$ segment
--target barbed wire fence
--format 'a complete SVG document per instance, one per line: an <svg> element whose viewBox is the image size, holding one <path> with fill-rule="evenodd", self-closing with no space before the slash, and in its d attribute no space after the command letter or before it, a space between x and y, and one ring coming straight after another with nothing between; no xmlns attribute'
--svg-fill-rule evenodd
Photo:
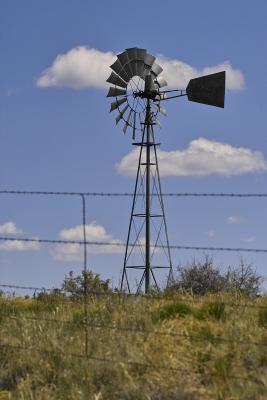
<svg viewBox="0 0 267 400"><path fill-rule="evenodd" d="M57 191L33 191L11 190L0 190L0 195L12 195L35 196L75 196L81 199L81 206L83 233L83 240L63 240L44 238L28 238L14 237L0 236L0 241L15 241L35 243L62 244L76 244L84 246L84 266L86 265L87 257L86 247L91 245L98 246L112 246L125 247L126 243L113 241L111 242L91 241L87 241L86 236L86 197L133 197L133 193L123 192L79 192ZM181 193L163 193L163 197L205 197L244 198L267 198L267 193L205 193L183 192ZM267 253L267 249L231 247L198 246L186 246L171 244L170 248L174 250L186 250L209 251L222 251ZM156 244L155 246L159 248L166 248L167 246ZM141 194L137 194L137 196L144 196ZM151 195L156 197L156 194Z"/></svg>
<svg viewBox="0 0 267 400"><path fill-rule="evenodd" d="M108 324L90 319L86 314L84 318L80 323L81 328L88 332L88 328L96 330L114 331L123 334L140 335L146 337L149 335L162 336L169 338L180 339L186 339L192 342L212 343L218 345L228 344L236 346L246 346L250 348L254 346L261 348L265 351L267 344L264 334L261 341L241 339L235 339L219 335L205 336L198 334L184 333L175 331L159 330L158 328L152 329L141 328L137 326L127 326ZM138 362L127 359L118 359L110 357L103 357L95 356L88 352L88 346L85 340L85 351L80 353L67 351L61 351L38 347L32 345L5 343L1 340L0 348L16 351L21 351L40 354L40 355L57 356L65 358L82 359L94 362L117 365L126 365L132 367L140 367L148 369L159 370L175 373L184 371L181 367L173 367L166 365L155 365L150 362ZM13 321L29 321L35 323L53 324L56 326L63 326L73 325L73 320L69 319L60 319L25 315L21 316L16 314L5 313L2 309L0 316ZM222 301L224 305L233 309L240 308L247 308L267 310L267 304L243 303L238 303ZM248 370L248 376L236 375L232 373L227 373L225 378L248 382L253 381L258 384L262 384L260 377L256 378L253 374L250 375ZM106 296L124 299L137 296L124 293L89 292L88 296ZM0 285L0 287L11 288L16 288L46 292L52 292L54 289L5 285ZM203 304L211 305L214 302L197 298L185 298L180 301L184 303ZM145 299L165 301L173 301L173 298L162 298L158 296L144 296ZM221 373L214 371L207 371L203 374L207 377L221 377ZM69 299L67 300L76 303L78 299ZM84 301L80 300L81 304ZM86 336L87 341L89 336Z"/></svg>
<svg viewBox="0 0 267 400"><path fill-rule="evenodd" d="M173 368L165 365L161 366L159 365L155 366L149 363L137 362L126 360L119 360L102 357L95 357L91 355L88 346L89 332L88 328L117 331L123 333L128 333L140 335L144 335L153 334L179 338L183 337L191 340L210 341L208 337L204 337L176 332L158 331L141 329L137 327L131 327L111 325L100 323L90 320L89 315L88 304L92 297L107 296L124 300L129 298L136 297L136 295L117 292L93 292L88 290L88 286L86 281L88 269L87 258L88 246L110 246L125 247L126 244L122 242L92 241L87 240L86 227L86 199L89 197L132 197L133 193L105 192L71 192L49 191L34 191L0 190L0 195L33 196L73 196L81 199L81 221L83 236L83 240L62 240L46 238L24 238L18 237L0 236L0 241L5 242L19 242L55 244L73 244L81 246L83 250L83 270L85 279L83 296L79 301L83 304L84 318L82 324L85 336L84 343L84 352L80 354L68 352L58 352L58 355L64 357L83 358L91 361L118 364L124 363L128 365L150 368L162 369L174 372L180 372L182 368ZM185 192L183 193L166 193L162 195L165 197L201 197L248 198L267 198L267 193L193 193ZM267 248L214 247L208 246L184 246L173 244L169 245L172 250L185 250L208 251L262 253L267 253ZM4 290L22 290L31 291L34 293L56 293L62 295L62 301L72 302L73 300L64 293L64 291L56 288L46 288L29 286L25 286L9 283L0 283L0 288ZM33 352L44 354L55 353L55 351L22 345L16 345L9 343L0 342L0 348ZM266 341L260 342L230 339L222 336L215 336L211 338L219 343L232 343L240 345L267 347ZM71 324L74 321L40 317L34 316L23 316L23 319L34 322L38 321L48 323L63 325ZM267 310L267 306L262 304L248 303L242 304L224 301L225 306L236 308L243 307ZM206 303L210 304L212 302L197 298L183 298L182 301L196 304L201 303ZM174 299L155 295L143 296L150 300L171 301ZM229 378L248 381L256 379L252 376L250 377L238 376L230 374ZM1 308L1 316L11 319L17 320L21 317L14 314L5 315ZM216 376L216 373L207 373L211 376ZM167 246L156 245L161 249Z"/></svg>

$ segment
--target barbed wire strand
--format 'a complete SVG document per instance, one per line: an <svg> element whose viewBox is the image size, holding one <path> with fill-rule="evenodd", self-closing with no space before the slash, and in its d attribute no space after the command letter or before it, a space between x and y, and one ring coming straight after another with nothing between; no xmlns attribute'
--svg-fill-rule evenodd
<svg viewBox="0 0 267 400"><path fill-rule="evenodd" d="M120 299L134 298L138 299L164 301L168 302L173 301L185 302L195 304L213 304L222 303L226 306L232 307L249 308L255 308L262 309L266 310L267 305L252 304L246 303L243 304L226 301L220 297L216 301L212 300L204 300L198 297L192 298L182 298L172 297L157 295L152 295L138 294L116 291L87 291L87 300L90 300L94 296L119 298ZM0 288L7 289L29 290L34 292L49 293L60 294L64 296L70 292L57 288L53 288L37 287L16 285L6 284L0 284ZM80 299L76 297L72 297L61 297L59 301L67 301L74 304L77 303L82 303L84 299Z"/></svg>
<svg viewBox="0 0 267 400"><path fill-rule="evenodd" d="M64 191L36 191L14 190L0 190L0 194L28 195L43 195L66 196L71 196L104 197L133 197L135 194L128 192L86 192ZM241 198L258 197L267 197L267 193L208 193L184 192L179 193L163 193L162 195L165 197L237 197ZM138 196L143 196L143 194L138 194ZM154 195L157 196L157 194Z"/></svg>
<svg viewBox="0 0 267 400"><path fill-rule="evenodd" d="M45 243L50 244L75 244L84 246L85 244L89 246L104 246L125 247L127 243L119 242L85 241L79 240L69 240L49 239L29 238L7 237L0 237L0 241L19 242ZM163 245L157 244L155 248L168 248L175 250L185 250L208 251L215 251L238 252L267 253L267 249L247 248L243 248L235 247L237 248L227 247L221 247L199 246L192 246L172 245L166 246L168 245ZM143 247L143 244L135 244L135 246ZM129 244L129 246L133 246L133 244Z"/></svg>

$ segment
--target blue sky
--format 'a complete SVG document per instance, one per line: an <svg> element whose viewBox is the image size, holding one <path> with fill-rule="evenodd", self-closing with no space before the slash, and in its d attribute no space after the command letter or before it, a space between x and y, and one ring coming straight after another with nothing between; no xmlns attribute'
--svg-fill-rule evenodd
<svg viewBox="0 0 267 400"><path fill-rule="evenodd" d="M113 55L133 46L145 48L159 59L164 68L162 75L173 84L183 85L190 74L204 73L222 64L228 68L228 77L225 110L192 103L183 98L166 103L168 117L160 117L164 128L155 133L161 144L163 192L266 192L267 177L266 104L267 75L266 40L267 30L266 21L267 5L265 1L177 1L154 2L102 1L24 1L2 0L0 7L0 42L1 56L0 93L0 189L34 190L132 192L134 183L134 177L129 175L131 144L130 134L123 136L122 125L115 126L115 115L109 113L110 101L106 98L105 75L109 68L101 61L112 59ZM171 244L267 248L266 199L210 199L180 198L166 200L166 210ZM67 198L14 197L0 196L0 235L48 238L78 237L81 219L79 199ZM59 284L70 269L81 270L82 260L59 256L58 249L43 245L35 248L19 248L0 247L1 281L24 285L51 286ZM130 198L96 199L87 201L88 233L94 238L125 241L130 209ZM89 254L89 267L117 284L122 266L123 253ZM245 261L254 263L260 273L266 276L266 255L243 254ZM238 264L240 254L215 253L214 258L218 265ZM193 256L201 257L201 253L174 251L173 265L189 261ZM123 157L126 162L123 169L118 167ZM174 157L171 166L169 162L171 150ZM192 167L192 153L196 153Z"/></svg>

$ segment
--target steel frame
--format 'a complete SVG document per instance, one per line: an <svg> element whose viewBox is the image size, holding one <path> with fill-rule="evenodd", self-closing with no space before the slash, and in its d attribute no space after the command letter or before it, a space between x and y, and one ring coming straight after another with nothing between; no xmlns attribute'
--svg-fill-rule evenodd
<svg viewBox="0 0 267 400"><path fill-rule="evenodd" d="M153 115L151 111L151 100L147 98L145 121L143 125L141 142L132 144L140 147L139 158L133 200L131 210L131 214L127 237L122 277L121 282L121 290L125 290L131 292L127 271L129 269L144 270L137 287L137 293L141 291L143 286L146 294L150 292L152 288L158 291L161 289L154 273L154 269L168 269L167 284L168 286L173 278L173 273L170 249L168 236L166 219L160 179L157 152L157 147L160 143L155 143ZM162 235L164 239L165 251L167 262L166 266L153 265L151 254L151 220L153 224L153 218L161 218L162 222L158 231L156 241L153 245L155 251L158 241ZM133 251L138 248L141 253L145 247L144 261L142 265L130 265L129 259ZM140 230L136 230L135 225L135 218L145 218L141 230L145 226L145 246L140 243ZM144 198L144 212L140 213L135 212L136 203L137 199L140 195L140 187ZM152 196L158 200L160 207L160 214L155 214L151 213L151 206ZM156 193L151 193L151 166L155 166L155 172L153 190L156 188ZM145 168L144 174L142 174L141 167L143 164ZM130 244L130 239L133 235L135 238ZM145 162L142 162L142 158L145 153Z"/></svg>

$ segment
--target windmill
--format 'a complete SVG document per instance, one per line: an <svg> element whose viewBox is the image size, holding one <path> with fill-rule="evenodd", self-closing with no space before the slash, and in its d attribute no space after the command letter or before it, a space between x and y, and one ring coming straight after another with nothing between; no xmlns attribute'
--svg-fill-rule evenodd
<svg viewBox="0 0 267 400"><path fill-rule="evenodd" d="M107 96L114 98L109 111L117 111L116 124L123 121L123 132L131 131L132 135L133 145L139 147L138 158L135 186L125 252L123 270L121 282L121 288L131 292L133 280L130 276L134 270L137 292L144 290L147 294L152 288L159 291L159 277L167 274L167 286L171 283L173 276L172 264L165 212L161 187L157 149L160 144L155 142L154 129L155 125L161 126L159 118L160 114L166 115L166 110L162 106L162 102L175 98L186 96L191 101L223 108L225 93L225 71L191 79L186 89L163 90L167 83L161 75L163 68L155 62L156 58L144 49L136 48L130 48L117 55L117 60L111 65L112 73L106 81L113 85L109 88Z"/></svg>

